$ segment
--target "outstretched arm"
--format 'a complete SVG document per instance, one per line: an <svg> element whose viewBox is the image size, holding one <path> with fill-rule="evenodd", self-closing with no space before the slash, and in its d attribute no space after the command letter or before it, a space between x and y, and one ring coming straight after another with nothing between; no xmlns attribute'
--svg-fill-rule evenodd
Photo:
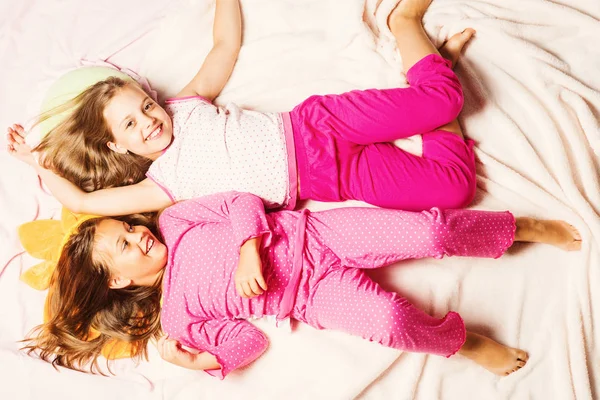
<svg viewBox="0 0 600 400"><path fill-rule="evenodd" d="M213 46L195 77L175 97L182 97L199 95L211 101L217 97L227 82L235 65L241 45L242 28L241 15L239 0L217 0L214 22L213 35Z"/></svg>
<svg viewBox="0 0 600 400"><path fill-rule="evenodd" d="M47 169L40 166L34 158L30 149L22 136L23 128L18 124L8 129L8 150L11 155L32 166L55 197L68 209L76 213L83 213L107 216L113 216L152 211L156 211L172 204L167 194L157 185L152 181L148 179L133 185L99 190L89 193L84 191L68 180Z"/></svg>
<svg viewBox="0 0 600 400"><path fill-rule="evenodd" d="M172 204L167 194L157 185L150 178L133 185L98 190L93 192L85 192L66 179L59 176L52 171L35 164L36 171L55 197L68 209L75 213L108 216L114 216L145 212L157 211Z"/></svg>

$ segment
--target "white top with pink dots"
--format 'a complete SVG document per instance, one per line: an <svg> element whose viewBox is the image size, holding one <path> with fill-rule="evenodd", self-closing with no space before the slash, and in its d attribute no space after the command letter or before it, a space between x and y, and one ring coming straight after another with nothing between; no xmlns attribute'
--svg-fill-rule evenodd
<svg viewBox="0 0 600 400"><path fill-rule="evenodd" d="M172 116L174 140L161 156L153 163L146 175L160 186L174 202L226 191L248 192L259 196L268 208L294 208L296 200L296 165L291 124L287 113L266 113L241 109L231 103L221 108L198 96L166 100L165 110Z"/></svg>

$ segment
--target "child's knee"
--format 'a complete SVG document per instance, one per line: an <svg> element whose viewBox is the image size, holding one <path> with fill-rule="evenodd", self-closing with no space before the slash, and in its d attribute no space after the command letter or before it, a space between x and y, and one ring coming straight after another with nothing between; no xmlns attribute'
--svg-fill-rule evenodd
<svg viewBox="0 0 600 400"><path fill-rule="evenodd" d="M426 95L425 101L438 113L441 121L438 126L445 124L456 118L462 109L464 101L462 86L458 78L450 66L449 62L438 56L434 56L425 58L413 66L407 73L407 77L411 87L418 88Z"/></svg>
<svg viewBox="0 0 600 400"><path fill-rule="evenodd" d="M453 204L448 208L460 209L469 206L473 200L475 196L476 188L475 179L471 180L466 185L460 185L454 193L452 200L453 200Z"/></svg>
<svg viewBox="0 0 600 400"><path fill-rule="evenodd" d="M467 207L474 199L476 191L476 176L474 171L455 171L455 177L444 192L444 198L443 203L436 206L447 209L459 209Z"/></svg>
<svg viewBox="0 0 600 400"><path fill-rule="evenodd" d="M438 110L443 116L443 120L449 122L455 120L458 116L462 109L464 104L464 97L461 85L457 82L448 82L440 85L438 89L440 91L443 102Z"/></svg>

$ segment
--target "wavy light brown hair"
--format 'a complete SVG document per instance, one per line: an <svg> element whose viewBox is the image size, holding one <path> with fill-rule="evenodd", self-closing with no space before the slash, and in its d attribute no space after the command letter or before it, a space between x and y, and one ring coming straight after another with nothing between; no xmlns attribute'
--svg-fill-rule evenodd
<svg viewBox="0 0 600 400"><path fill-rule="evenodd" d="M131 154L119 154L109 149L106 143L115 139L104 117L104 110L112 98L125 86L138 84L115 77L110 77L91 86L70 101L44 113L36 120L36 125L60 113L67 112L69 115L46 134L39 144L32 150L40 153L40 163L43 167L51 170L70 181L85 191L89 192L105 188L134 184L144 179L147 171L152 161L142 156Z"/></svg>
<svg viewBox="0 0 600 400"><path fill-rule="evenodd" d="M130 356L135 359L147 358L147 344L150 339L158 339L161 333L160 320L160 303L162 275L152 287L132 286L121 289L112 289L108 286L111 275L108 265L103 261L103 257L95 253L96 228L100 222L109 217L102 217L85 221L69 239L63 248L51 281L52 294L47 300L48 313L50 317L47 322L34 328L23 342L27 344L23 348L28 354L35 353L42 359L52 364L80 371L104 374L98 366L98 359L104 348L118 340L128 343L130 347ZM133 225L145 225L158 235L154 221L142 215L136 215L117 218ZM110 367L107 359L107 368L110 373Z"/></svg>

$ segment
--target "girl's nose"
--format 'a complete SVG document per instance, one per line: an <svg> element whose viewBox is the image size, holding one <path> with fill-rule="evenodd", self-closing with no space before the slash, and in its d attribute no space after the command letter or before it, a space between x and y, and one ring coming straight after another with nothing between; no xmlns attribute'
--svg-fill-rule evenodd
<svg viewBox="0 0 600 400"><path fill-rule="evenodd" d="M128 233L128 240L132 243L137 243L141 242L143 235L143 231L138 227L134 227L134 231Z"/></svg>
<svg viewBox="0 0 600 400"><path fill-rule="evenodd" d="M145 121L147 128L151 129L154 126L155 122L155 118L147 114L144 114Z"/></svg>

